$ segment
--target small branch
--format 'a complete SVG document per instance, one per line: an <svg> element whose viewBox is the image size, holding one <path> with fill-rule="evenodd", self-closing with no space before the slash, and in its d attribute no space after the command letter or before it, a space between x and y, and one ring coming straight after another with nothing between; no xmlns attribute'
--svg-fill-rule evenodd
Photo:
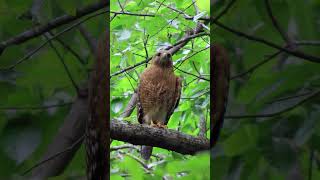
<svg viewBox="0 0 320 180"><path fill-rule="evenodd" d="M120 12L110 11L110 13L113 13L115 15L120 15L118 14L122 15L135 16L150 17L155 17L155 15L153 14L140 14L136 13L124 12Z"/></svg>
<svg viewBox="0 0 320 180"><path fill-rule="evenodd" d="M184 62L188 59L189 59L197 54L210 48L210 46L207 47L202 49L201 50L194 53L182 60L181 59L181 63L175 68L179 68L183 63Z"/></svg>
<svg viewBox="0 0 320 180"><path fill-rule="evenodd" d="M124 9L119 0L116 1L118 2L120 9L121 7L121 12L124 12Z"/></svg>
<svg viewBox="0 0 320 180"><path fill-rule="evenodd" d="M193 4L196 14L196 15L200 13L200 12L196 4L196 0L192 0Z"/></svg>
<svg viewBox="0 0 320 180"><path fill-rule="evenodd" d="M272 11L269 0L265 0L265 3L268 14L272 22L272 23L277 30L280 34L283 39L287 44L291 44L291 42L289 38L285 32L280 28L280 26L277 21L272 12Z"/></svg>
<svg viewBox="0 0 320 180"><path fill-rule="evenodd" d="M50 47L52 48L58 57L58 58L62 64L72 84L75 89L77 94L79 94L79 88L77 84L73 78L71 73L65 62L65 61L62 56L56 48L50 40L49 42L49 38L48 36L44 34L44 35L46 39L49 43Z"/></svg>
<svg viewBox="0 0 320 180"><path fill-rule="evenodd" d="M265 103L268 104L272 104L278 102L285 101L297 98L306 96L311 94L315 92L309 91L311 92L307 92L295 95L290 96L277 99L276 99Z"/></svg>
<svg viewBox="0 0 320 180"><path fill-rule="evenodd" d="M183 154L190 154L192 155L199 151L209 150L210 145L209 140L181 133L177 131L172 130L168 129L160 129L138 124L128 124L122 121L118 121L112 120L110 128L111 132L110 133L112 139L128 142L135 145L147 145L155 147L158 147L174 151Z"/></svg>
<svg viewBox="0 0 320 180"><path fill-rule="evenodd" d="M36 164L24 172L22 175L25 175L31 171L35 168L36 168L45 163L59 156L72 150L77 146L81 144L84 138L84 134L83 136L73 143L72 145L65 149L52 155Z"/></svg>
<svg viewBox="0 0 320 180"><path fill-rule="evenodd" d="M209 81L210 83L210 79L205 78L201 76L201 73L199 76L188 72L180 69L179 68L174 66L174 68L184 73L198 78L199 79L206 80L204 81Z"/></svg>
<svg viewBox="0 0 320 180"><path fill-rule="evenodd" d="M40 110L53 108L66 106L71 105L74 103L72 102L66 102L68 103L55 104L51 105L37 106L32 106L16 107L0 107L0 110Z"/></svg>
<svg viewBox="0 0 320 180"><path fill-rule="evenodd" d="M219 26L219 27L236 35L240 37L243 37L249 40L255 41L266 45L273 48L280 50L296 57L304 59L308 61L316 63L320 63L320 57L315 56L307 54L297 50L287 49L289 48L284 48L272 42L265 40L265 39L253 36L250 35L240 31L238 31L225 25L218 21L216 21L215 24Z"/></svg>
<svg viewBox="0 0 320 180"><path fill-rule="evenodd" d="M224 16L234 4L236 1L237 0L231 0L223 10L224 11L220 11L222 12L220 13L213 19L212 24L214 23Z"/></svg>
<svg viewBox="0 0 320 180"><path fill-rule="evenodd" d="M135 68L149 62L151 59L150 57L149 59L147 59L138 63L134 65L121 70L115 73L110 75L110 79L115 76L119 75L125 72Z"/></svg>
<svg viewBox="0 0 320 180"><path fill-rule="evenodd" d="M290 111L300 106L308 101L313 99L317 96L320 95L320 90L318 90L306 98L297 103L296 104L285 109L274 113L265 114L249 115L226 115L225 118L228 119L236 119L253 118L267 118L277 116Z"/></svg>
<svg viewBox="0 0 320 180"><path fill-rule="evenodd" d="M183 43L186 43L192 39L199 37L206 36L210 36L210 33L202 32L201 33L197 33L192 35L188 35L183 38L173 45L166 48L166 50L167 50L174 47L179 45Z"/></svg>
<svg viewBox="0 0 320 180"><path fill-rule="evenodd" d="M136 91L132 96L124 111L120 116L120 118L122 118L129 117L133 111L136 106L137 101L138 97Z"/></svg>
<svg viewBox="0 0 320 180"><path fill-rule="evenodd" d="M91 50L92 54L96 54L96 52L94 52L98 49L97 45L98 47L98 43L97 41L92 35L92 34L87 31L85 27L81 24L80 26L79 24L79 30L82 35L86 41L89 46L90 50Z"/></svg>
<svg viewBox="0 0 320 180"><path fill-rule="evenodd" d="M123 144L125 145L113 146L115 147L110 147L110 151L115 151L123 149L139 149L134 146L135 145L129 144Z"/></svg>
<svg viewBox="0 0 320 180"><path fill-rule="evenodd" d="M320 41L312 40L303 40L301 41L296 41L294 42L296 45L300 45L303 46L301 45L315 46L320 46Z"/></svg>
<svg viewBox="0 0 320 180"><path fill-rule="evenodd" d="M270 61L281 53L281 51L278 51L274 53L264 60L254 65L245 71L241 73L231 77L230 80L231 80L235 79L240 78L248 74L252 73L258 68Z"/></svg>
<svg viewBox="0 0 320 180"><path fill-rule="evenodd" d="M148 173L150 169L147 164L142 161L142 160L135 156L129 153L127 153L123 151L119 151L119 153L126 155L135 160L141 165L142 165L145 170L147 170Z"/></svg>
<svg viewBox="0 0 320 180"><path fill-rule="evenodd" d="M178 18L181 13L180 12L177 16L170 20L170 22L169 22L164 26L157 31L157 32L150 36L150 38L154 37L156 35L160 33L158 32L161 32L164 28L170 24L176 19ZM192 3L182 11L184 15L184 11L185 11L191 7L194 3ZM172 53L170 54L175 54L173 53Z"/></svg>
<svg viewBox="0 0 320 180"><path fill-rule="evenodd" d="M192 63L195 70L198 74L198 75L202 75L201 74L195 64L194 61Z"/></svg>
<svg viewBox="0 0 320 180"><path fill-rule="evenodd" d="M146 58L147 59L149 58L148 49L147 51L147 46L149 35L146 35L145 32L146 32L144 27L144 38L143 45L145 50Z"/></svg>
<svg viewBox="0 0 320 180"><path fill-rule="evenodd" d="M67 50L74 56L78 59L81 64L84 65L86 64L86 61L74 50L72 48L59 38L57 37L55 40L58 42ZM51 32L48 33L52 36L55 36L55 34Z"/></svg>

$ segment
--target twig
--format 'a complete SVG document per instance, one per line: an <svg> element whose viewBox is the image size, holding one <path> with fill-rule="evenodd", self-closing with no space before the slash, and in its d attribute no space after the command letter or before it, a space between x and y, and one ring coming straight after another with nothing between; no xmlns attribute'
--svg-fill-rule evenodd
<svg viewBox="0 0 320 180"><path fill-rule="evenodd" d="M210 79L205 78L201 76L201 73L199 76L186 71L182 70L175 66L174 67L174 68L184 73L198 78L199 79L205 80L206 81L210 81Z"/></svg>
<svg viewBox="0 0 320 180"><path fill-rule="evenodd" d="M56 48L50 40L49 42L49 38L48 36L44 34L44 35L46 39L49 43L49 44L54 51L58 57L58 58L62 64L71 82L77 93L78 95L79 93L79 88L77 84L73 78L71 72L70 73L69 69L66 64L65 61L59 52Z"/></svg>
<svg viewBox="0 0 320 180"><path fill-rule="evenodd" d="M215 23L227 13L232 6L233 6L236 1L237 0L231 0L227 5L221 12L222 13L220 13L215 17L211 23L214 24Z"/></svg>
<svg viewBox="0 0 320 180"><path fill-rule="evenodd" d="M110 13L113 13L115 15L123 15L136 16L151 17L155 17L155 15L153 14L140 14L136 13L124 12L120 12L110 11Z"/></svg>
<svg viewBox="0 0 320 180"><path fill-rule="evenodd" d="M144 167L144 168L148 173L150 169L147 164L142 161L142 160L135 156L129 153L122 151L117 151L120 153L126 155L135 160Z"/></svg>
<svg viewBox="0 0 320 180"><path fill-rule="evenodd" d="M318 90L308 97L302 100L296 104L285 109L274 113L265 114L249 115L226 115L225 118L230 119L236 119L253 118L265 118L277 116L282 114L286 112L288 112L300 106L308 101L313 99L317 96L320 95L320 90Z"/></svg>
<svg viewBox="0 0 320 180"><path fill-rule="evenodd" d="M289 100L305 96L309 95L313 93L312 91L308 92L295 95L282 98L281 98L267 102L265 103L268 104L272 104L278 102Z"/></svg>
<svg viewBox="0 0 320 180"><path fill-rule="evenodd" d="M289 48L284 48L272 42L265 40L265 39L253 36L250 35L240 31L238 31L225 25L218 21L217 21L214 23L220 27L220 28L224 29L229 32L235 34L240 37L243 37L249 40L255 41L266 45L273 48L280 50L296 57L304 59L308 61L316 63L320 63L320 57L315 56L307 54L297 50L293 50Z"/></svg>
<svg viewBox="0 0 320 180"><path fill-rule="evenodd" d="M135 149L139 149L134 146L135 145L129 144L125 144L123 145L122 145L110 147L110 151L115 151L123 149L133 149L131 148Z"/></svg>
<svg viewBox="0 0 320 180"><path fill-rule="evenodd" d="M281 53L281 51L278 51L276 52L264 60L254 65L245 71L241 73L231 77L230 80L233 80L244 76L250 73L252 73L258 68L270 61Z"/></svg>
<svg viewBox="0 0 320 180"><path fill-rule="evenodd" d="M202 49L201 50L194 53L187 57L182 60L181 60L180 64L175 68L179 68L183 63L184 62L188 59L189 59L196 55L197 54L210 48L210 46L207 47Z"/></svg>
<svg viewBox="0 0 320 180"><path fill-rule="evenodd" d="M196 14L196 15L200 13L200 12L196 4L196 0L192 0Z"/></svg>
<svg viewBox="0 0 320 180"><path fill-rule="evenodd" d="M198 74L199 75L201 76L201 74L197 68L194 62L194 60L192 63L194 68Z"/></svg>
<svg viewBox="0 0 320 180"><path fill-rule="evenodd" d="M291 42L289 38L285 32L280 28L280 26L277 21L272 12L272 11L269 0L265 0L265 3L268 14L271 20L273 25L277 30L280 34L283 39L287 44L291 44Z"/></svg>
<svg viewBox="0 0 320 180"><path fill-rule="evenodd" d="M97 45L98 47L98 41L94 38L90 32L88 32L86 28L82 25L83 24L79 25L79 30L81 34L84 38L88 45L92 53L93 54L97 54L96 51L98 49Z"/></svg>
<svg viewBox="0 0 320 180"><path fill-rule="evenodd" d="M22 174L23 176L30 172L31 171L35 168L55 158L67 152L72 150L75 146L79 145L83 140L84 139L84 135L76 141L70 146L62 151L58 152L55 154L41 161L33 166L27 170Z"/></svg>
<svg viewBox="0 0 320 180"><path fill-rule="evenodd" d="M138 63L134 65L123 69L117 72L110 75L110 79L113 77L123 73L130 70L142 65L149 62L151 59L150 57L149 59L147 59Z"/></svg>
<svg viewBox="0 0 320 180"><path fill-rule="evenodd" d="M74 50L72 48L59 38L57 37L55 40L58 42L67 50L74 56L78 59L81 64L83 65L87 64L85 60ZM55 36L55 34L49 31L49 33L51 36Z"/></svg>
<svg viewBox="0 0 320 180"><path fill-rule="evenodd" d="M0 107L0 110L37 110L48 109L57 107L61 107L71 105L74 103L72 102L66 102L68 103L55 104L51 105L37 106L32 106L16 107Z"/></svg>
<svg viewBox="0 0 320 180"><path fill-rule="evenodd" d="M118 2L120 9L121 7L121 12L124 12L124 9L119 0L116 1Z"/></svg>
<svg viewBox="0 0 320 180"><path fill-rule="evenodd" d="M150 38L154 37L156 35L160 32L167 26L173 22L173 21L179 17L180 13L177 15L177 16L170 20L170 22L168 23L157 31L157 32L150 36ZM193 5L195 3L190 4L187 8L186 8L182 11L184 12L185 11ZM173 52L172 54L174 54Z"/></svg>

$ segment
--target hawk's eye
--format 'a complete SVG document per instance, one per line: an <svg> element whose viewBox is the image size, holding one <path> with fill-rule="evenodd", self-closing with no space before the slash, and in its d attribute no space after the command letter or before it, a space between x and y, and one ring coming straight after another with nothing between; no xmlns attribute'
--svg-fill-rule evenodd
<svg viewBox="0 0 320 180"><path fill-rule="evenodd" d="M156 55L156 56L160 56L160 52L159 51Z"/></svg>

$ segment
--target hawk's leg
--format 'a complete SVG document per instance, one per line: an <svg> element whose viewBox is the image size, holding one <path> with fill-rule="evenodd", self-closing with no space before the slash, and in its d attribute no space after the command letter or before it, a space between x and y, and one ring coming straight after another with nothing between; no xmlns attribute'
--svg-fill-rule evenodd
<svg viewBox="0 0 320 180"><path fill-rule="evenodd" d="M151 120L150 126L153 127L158 127L158 125L156 124Z"/></svg>

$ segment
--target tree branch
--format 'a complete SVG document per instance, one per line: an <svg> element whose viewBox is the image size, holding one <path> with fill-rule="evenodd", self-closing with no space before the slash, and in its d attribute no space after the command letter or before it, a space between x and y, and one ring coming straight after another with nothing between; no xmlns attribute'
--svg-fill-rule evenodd
<svg viewBox="0 0 320 180"><path fill-rule="evenodd" d="M287 44L291 44L291 40L290 39L287 35L281 28L274 15L273 15L269 0L265 0L265 4L266 6L267 12L271 20L273 25L280 34L283 39Z"/></svg>
<svg viewBox="0 0 320 180"><path fill-rule="evenodd" d="M120 121L113 120L110 127L111 133L110 131L111 138L117 140L131 143L135 145L147 145L155 147L158 147L174 151L183 154L190 154L192 155L199 151L209 150L210 146L209 140L202 138L196 137L178 132L170 129L163 129L155 128L139 124L130 124Z"/></svg>
<svg viewBox="0 0 320 180"><path fill-rule="evenodd" d="M300 51L282 47L274 43L258 37L252 36L243 32L238 31L225 25L218 21L215 21L214 23L221 28L234 34L240 37L243 37L249 40L255 41L266 45L273 48L280 50L296 57L300 58L316 63L320 63L320 57L315 56L304 53Z"/></svg>
<svg viewBox="0 0 320 180"><path fill-rule="evenodd" d="M226 114L225 119L237 119L254 118L252 119L259 118L269 118L281 115L284 113L288 112L298 107L311 100L320 95L320 90L318 90L307 97L303 99L295 104L282 110L272 113L265 114L247 115L227 115Z"/></svg>
<svg viewBox="0 0 320 180"><path fill-rule="evenodd" d="M88 115L88 107L87 98L77 98L74 103L69 113L66 117L63 124L56 135L51 144L49 144L47 150L43 156L41 162L45 161L45 163L37 163L40 164L34 167L37 167L33 169L31 175L31 179L47 179L48 177L55 176L61 174L68 165L72 159L79 147L81 143L77 144L76 142L83 136L85 128L85 123L87 119ZM57 152L65 152L60 154L57 156ZM78 145L72 146L74 143ZM56 156L53 158L51 157Z"/></svg>
<svg viewBox="0 0 320 180"><path fill-rule="evenodd" d="M44 25L39 26L26 31L21 33L18 35L10 38L0 43L0 55L1 55L5 48L9 47L9 46L23 43L31 39L41 35L44 33L61 26L71 22L91 13L101 9L107 6L107 4L108 4L106 0L102 0L100 1L83 8L77 9L75 14L74 16L70 15L65 15L58 17Z"/></svg>

